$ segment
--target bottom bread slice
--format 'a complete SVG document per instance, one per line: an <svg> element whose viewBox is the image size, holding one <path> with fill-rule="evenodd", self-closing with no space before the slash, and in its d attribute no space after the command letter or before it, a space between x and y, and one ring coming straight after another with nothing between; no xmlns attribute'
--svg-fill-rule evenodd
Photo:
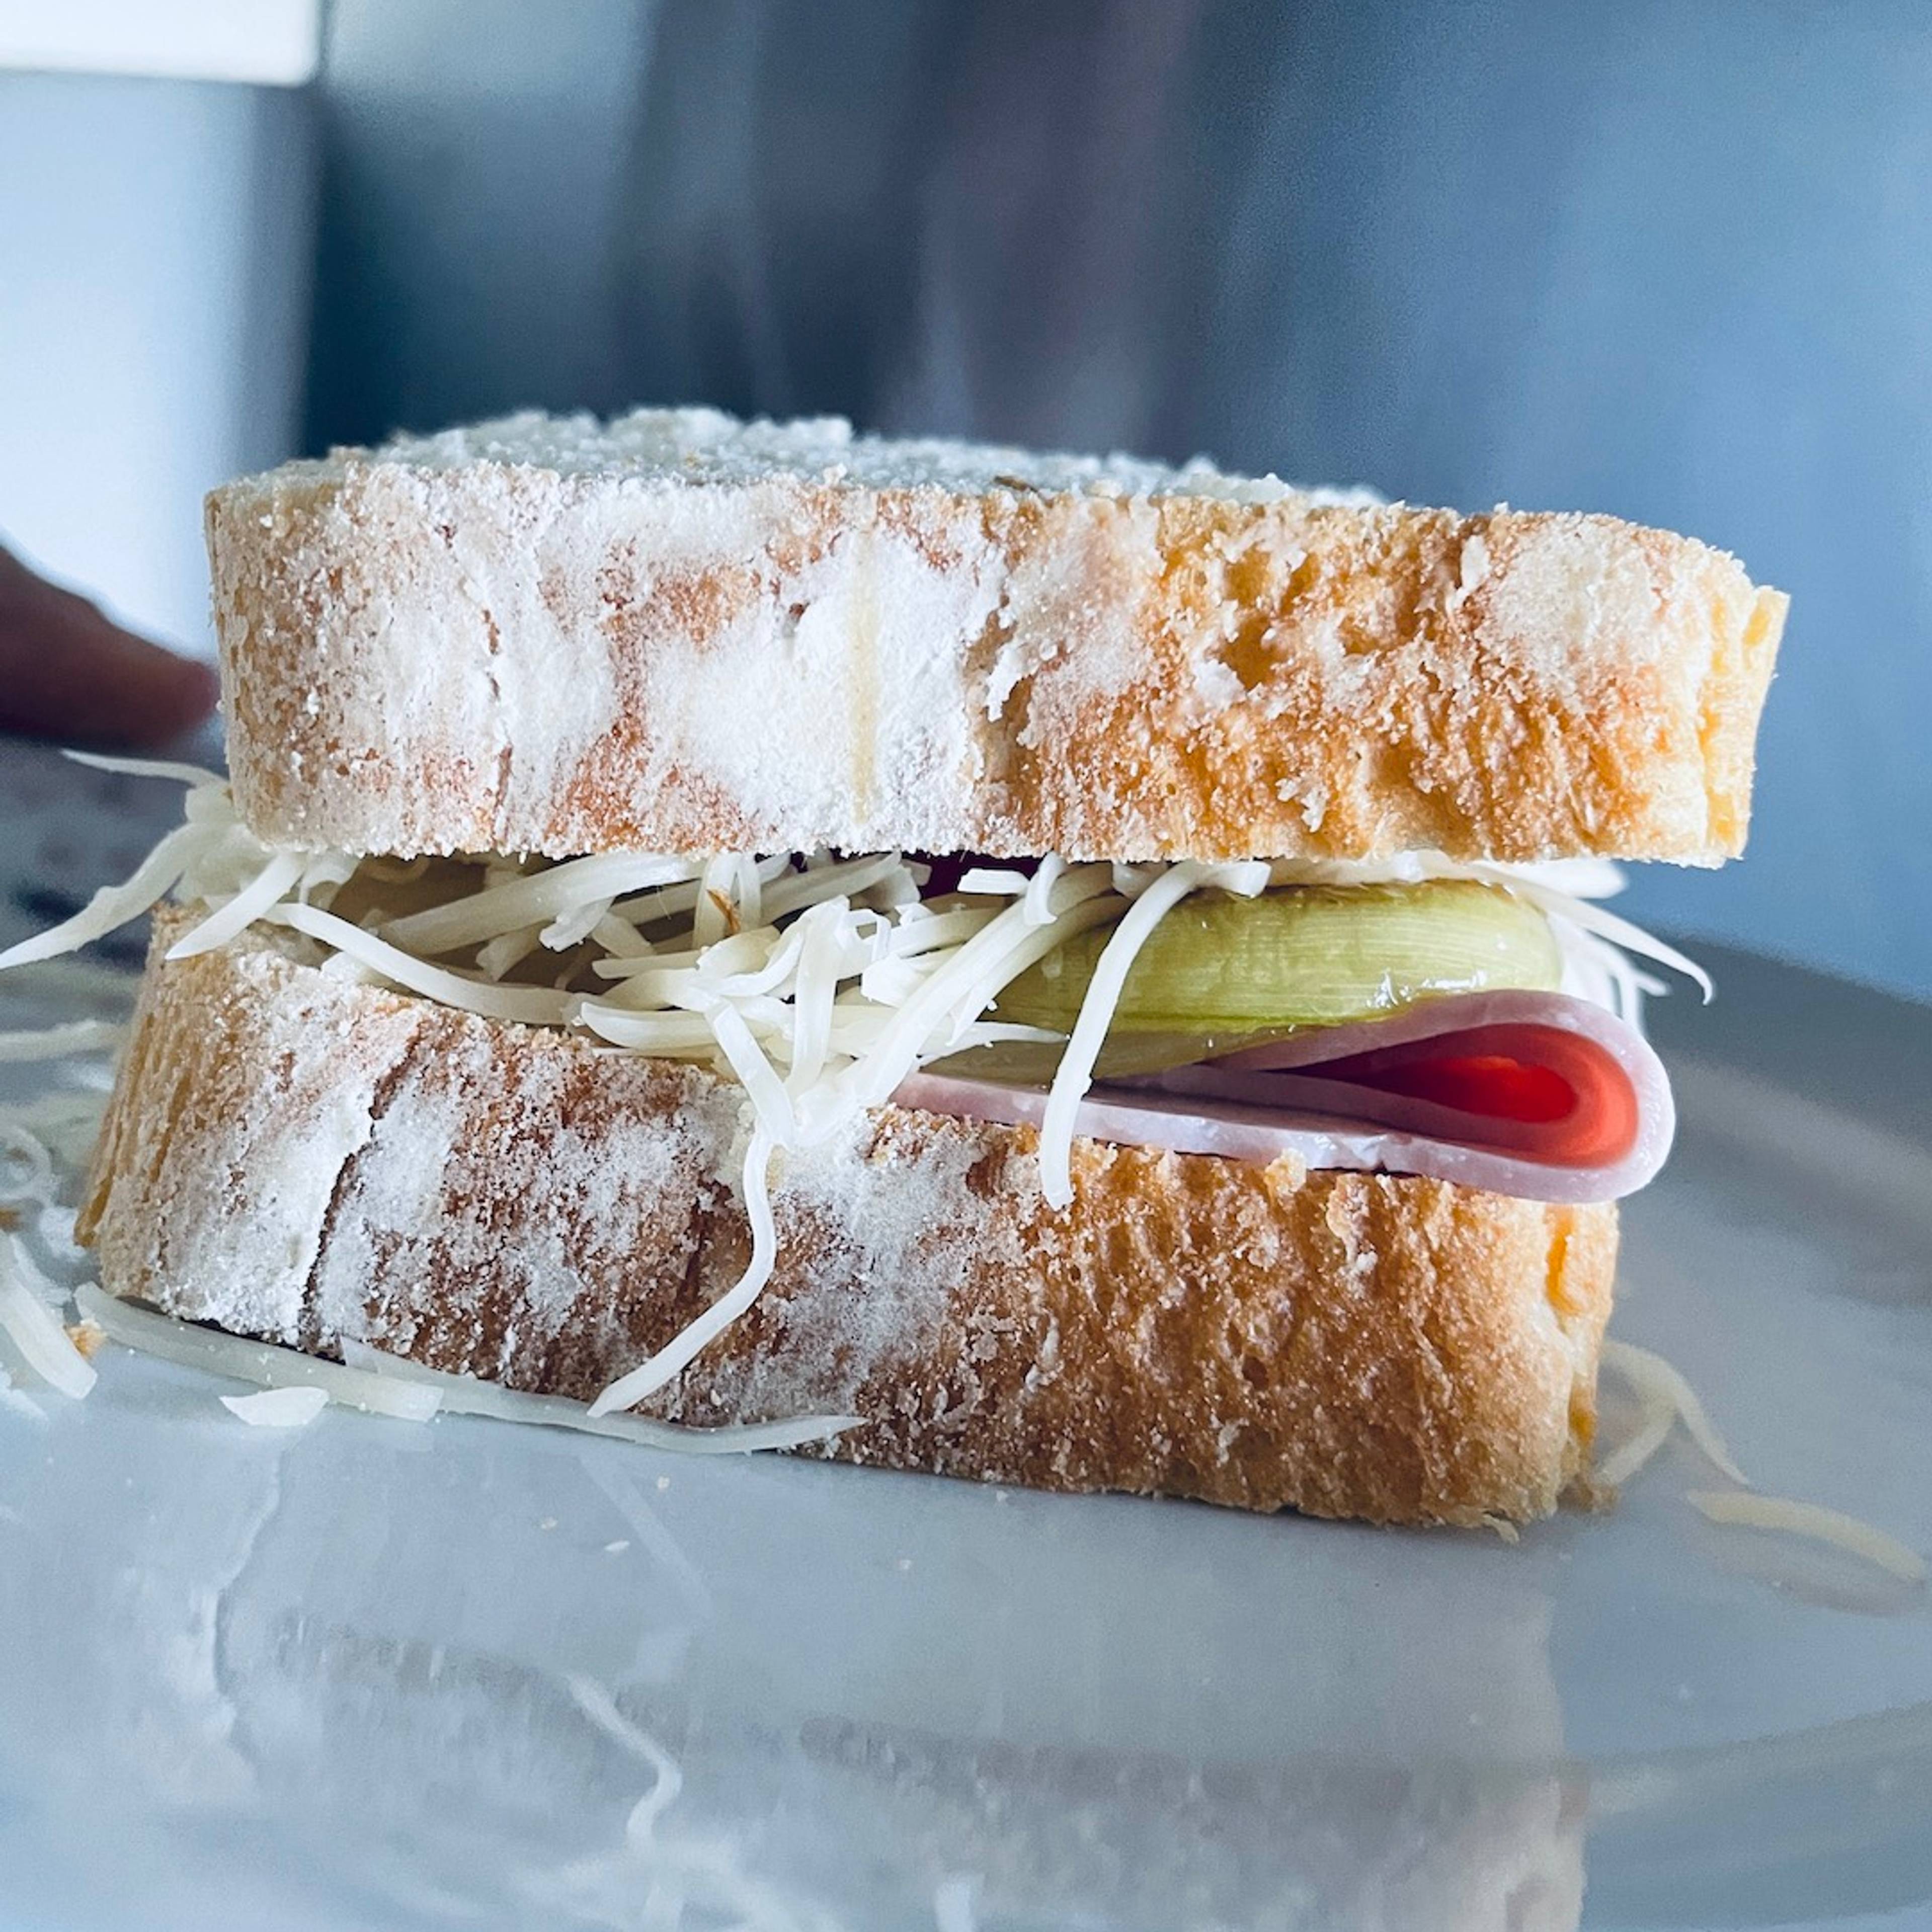
<svg viewBox="0 0 1932 1932"><path fill-rule="evenodd" d="M862 1417L827 1452L851 1461L1061 1490L1121 1490L1401 1523L1542 1516L1586 1467L1617 1240L1615 1208L1531 1203L1435 1181L1076 1143L1072 1206L1056 1212L1040 1196L1032 1131L885 1107L826 1148L778 1155L772 1183L778 1264L758 1304L640 1412L699 1425L835 1412ZM322 970L303 940L250 933L222 950L164 964L181 916L164 914L80 1220L109 1290L231 1331L332 1356L360 1342L439 1370L586 1400L672 1336L738 1277L749 1250L738 1178L751 1118L742 1088L700 1066L618 1054L566 1034L493 1022Z"/></svg>

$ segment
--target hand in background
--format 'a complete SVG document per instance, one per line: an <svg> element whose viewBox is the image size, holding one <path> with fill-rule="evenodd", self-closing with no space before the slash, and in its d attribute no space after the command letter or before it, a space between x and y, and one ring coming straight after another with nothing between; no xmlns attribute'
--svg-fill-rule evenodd
<svg viewBox="0 0 1932 1932"><path fill-rule="evenodd" d="M0 549L0 730L100 746L151 747L164 744L204 720L214 707L218 685L211 667L176 655L118 628L84 598L47 583Z"/></svg>

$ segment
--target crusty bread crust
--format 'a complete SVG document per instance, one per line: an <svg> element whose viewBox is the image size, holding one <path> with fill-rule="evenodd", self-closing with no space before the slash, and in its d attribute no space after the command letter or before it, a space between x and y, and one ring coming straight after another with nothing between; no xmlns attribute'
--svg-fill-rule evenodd
<svg viewBox="0 0 1932 1932"><path fill-rule="evenodd" d="M273 843L380 852L905 849L1122 859L1375 856L1410 848L1511 860L1590 854L1714 864L1744 845L1756 726L1786 606L1723 553L1604 517L1446 512L1341 500L1208 472L852 438L841 423L747 426L706 411L644 412L608 426L532 416L246 478L212 495L206 515L236 799L251 826Z"/></svg>
<svg viewBox="0 0 1932 1932"><path fill-rule="evenodd" d="M1073 1207L1057 1215L1041 1200L1030 1131L885 1108L824 1151L783 1157L774 1190L781 1259L764 1297L646 1411L698 1424L843 1412L866 1418L833 1451L851 1460L1064 1490L1120 1489L1405 1523L1542 1516L1586 1465L1616 1242L1614 1208L1550 1207L1419 1179L1300 1169L1077 1143ZM698 1067L608 1052L568 1034L498 1024L320 970L293 938L248 935L226 950L162 964L178 916L164 916L81 1221L109 1290L238 1332L331 1354L363 1341L436 1368L585 1399L668 1339L736 1277L748 1252L736 1175L750 1119L740 1088Z"/></svg>

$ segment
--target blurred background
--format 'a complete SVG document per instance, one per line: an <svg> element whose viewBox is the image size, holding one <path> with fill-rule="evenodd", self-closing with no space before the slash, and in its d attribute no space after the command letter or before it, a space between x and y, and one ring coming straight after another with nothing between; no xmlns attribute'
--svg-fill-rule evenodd
<svg viewBox="0 0 1932 1932"><path fill-rule="evenodd" d="M1626 0L1587 8L1534 0L0 0L0 542L145 630L208 652L199 495L223 477L296 453L505 410L704 400L741 411L846 412L866 425L1187 457L1435 502L1598 509L1705 537L1792 594L1795 608L1766 722L1750 862L1714 877L1652 868L1627 902L1640 916L1932 997L1932 7Z"/></svg>

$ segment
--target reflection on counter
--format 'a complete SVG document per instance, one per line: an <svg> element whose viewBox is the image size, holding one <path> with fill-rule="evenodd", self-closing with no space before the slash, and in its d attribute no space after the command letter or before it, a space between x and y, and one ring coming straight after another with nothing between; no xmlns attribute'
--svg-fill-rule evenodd
<svg viewBox="0 0 1932 1932"><path fill-rule="evenodd" d="M20 1903L101 1925L208 1924L207 1900L228 1900L232 1922L985 1928L1056 1924L1574 1928L1582 1897L1583 1780L1564 1766L1544 1598L1502 1564L1450 1606L1382 1600L1375 1533L1340 1530L1310 1547L1285 1599L1274 1547L1251 1521L1179 1505L1066 1502L801 1464L684 1461L476 1424L435 1424L436 1455L409 1426L333 1414L294 1438L238 1430L187 1373L123 1356L106 1362L101 1401L61 1418L62 1491L99 1498L83 1549L28 1485L17 1520L0 1517L0 1654L26 1662L0 1683L0 1864L57 1838L72 1889ZM84 1682L54 1674L77 1652L100 1660Z"/></svg>

